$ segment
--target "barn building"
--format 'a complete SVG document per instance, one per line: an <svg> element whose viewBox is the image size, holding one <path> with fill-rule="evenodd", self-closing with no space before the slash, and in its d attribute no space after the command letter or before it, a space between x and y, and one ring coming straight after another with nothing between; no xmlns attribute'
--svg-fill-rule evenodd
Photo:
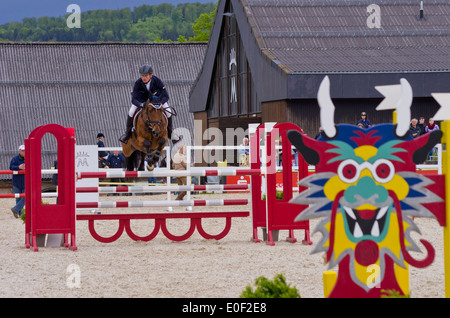
<svg viewBox="0 0 450 318"><path fill-rule="evenodd" d="M363 111L367 112L369 120L374 124L392 121L392 113L388 111L375 111L376 106L384 99L374 86L399 84L400 78L406 78L411 84L414 94L412 117L429 117L435 114L439 106L431 96L431 92L450 92L450 3L446 0L427 1L421 6L420 1L402 0L391 1L373 0L220 0L202 68L190 93L189 108L202 127L196 130L195 141L196 145L207 144L211 141L206 134L208 128L218 128L225 136L227 144L240 144L233 134L226 135L227 128L247 128L249 123L280 122L293 122L313 137L319 130L319 108L316 100L318 88L324 76L329 75L331 83L331 96L336 107L335 122L355 124Z"/></svg>
<svg viewBox="0 0 450 318"><path fill-rule="evenodd" d="M0 43L0 170L7 170L12 157L18 154L18 148L36 127L54 122L65 127L74 127L77 145L95 145L98 132L105 134L105 147L121 147L118 139L125 130L126 116L131 104L131 93L135 81L139 78L138 67L146 62L154 67L154 74L163 80L166 85L170 98L169 104L176 109L177 115L174 120L174 127L193 131L193 117L189 110L188 98L190 90L202 65L207 43L5 43ZM56 158L56 139L51 135L45 135L42 145L43 149L42 165L43 169L49 169ZM0 179L10 179L11 175L0 175Z"/></svg>

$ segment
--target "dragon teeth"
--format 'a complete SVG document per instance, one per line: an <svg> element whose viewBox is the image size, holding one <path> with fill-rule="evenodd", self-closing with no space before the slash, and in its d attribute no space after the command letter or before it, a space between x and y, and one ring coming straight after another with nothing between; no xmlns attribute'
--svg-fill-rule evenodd
<svg viewBox="0 0 450 318"><path fill-rule="evenodd" d="M371 235L375 237L378 237L380 235L380 231L378 221L375 221L371 230Z"/></svg>
<svg viewBox="0 0 450 318"><path fill-rule="evenodd" d="M348 207L344 207L344 209L349 216L353 219L356 220L356 217L352 209Z"/></svg>
<svg viewBox="0 0 450 318"><path fill-rule="evenodd" d="M357 222L356 221L353 235L355 238L359 238L363 236L363 234L362 230Z"/></svg>
<svg viewBox="0 0 450 318"><path fill-rule="evenodd" d="M380 209L376 217L377 220L381 219L387 212L388 209L387 205L386 207L380 208Z"/></svg>

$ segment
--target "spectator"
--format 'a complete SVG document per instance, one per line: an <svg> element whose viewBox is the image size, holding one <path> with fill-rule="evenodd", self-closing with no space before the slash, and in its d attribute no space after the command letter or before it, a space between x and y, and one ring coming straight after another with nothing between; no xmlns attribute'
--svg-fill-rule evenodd
<svg viewBox="0 0 450 318"><path fill-rule="evenodd" d="M51 183L56 186L56 192L58 192L58 174L53 174L52 178L52 182ZM52 169L57 169L57 160L55 160L54 163L54 165ZM56 197L56 204L58 204L58 197Z"/></svg>
<svg viewBox="0 0 450 318"><path fill-rule="evenodd" d="M244 148L246 149L240 149L238 150L239 160L239 165L242 166L248 166L248 162L249 148ZM243 138L243 143L239 146L249 147L249 139L246 137Z"/></svg>
<svg viewBox="0 0 450 318"><path fill-rule="evenodd" d="M427 126L425 126L425 132L427 133L435 130L439 130L439 126L435 123L433 118L429 118L429 122Z"/></svg>
<svg viewBox="0 0 450 318"><path fill-rule="evenodd" d="M123 168L125 164L125 159L124 155L117 150L114 150L113 153L108 155L106 161L106 166L108 166L110 168Z"/></svg>
<svg viewBox="0 0 450 318"><path fill-rule="evenodd" d="M423 116L419 118L418 127L420 128L421 132L420 134L422 135L425 134L426 130L425 129L426 125L425 123L425 119Z"/></svg>
<svg viewBox="0 0 450 318"><path fill-rule="evenodd" d="M108 157L108 153L105 151L99 151L98 154L98 167L100 168L104 168L106 165L106 160ZM105 137L103 133L98 133L97 138L97 145L99 148L104 147L105 147L104 143L104 139Z"/></svg>
<svg viewBox="0 0 450 318"><path fill-rule="evenodd" d="M53 174L52 179L52 185L53 185L57 186L58 184L58 174ZM55 168L53 169L57 169L57 160L55 160L54 163L54 165L52 169Z"/></svg>
<svg viewBox="0 0 450 318"><path fill-rule="evenodd" d="M122 168L124 167L126 163L125 158L123 154L116 150L114 150L113 153L109 154L105 162L105 167L108 168ZM111 181L117 183L123 181L119 178L112 178ZM120 194L116 194L114 195L118 195ZM110 195L109 193L108 196Z"/></svg>
<svg viewBox="0 0 450 318"><path fill-rule="evenodd" d="M315 138L316 140L320 137L323 130L323 127L319 127L319 131L316 135Z"/></svg>
<svg viewBox="0 0 450 318"><path fill-rule="evenodd" d="M362 112L361 114L361 118L357 123L357 125L361 124L363 128L367 128L371 127L370 121L367 119L367 115L366 112Z"/></svg>
<svg viewBox="0 0 450 318"><path fill-rule="evenodd" d="M183 144L178 150L178 151L175 155L173 161L174 169L177 170L186 170L187 166L187 159L185 155L185 147ZM187 181L187 177L176 177L177 181L178 186L186 185ZM179 191L176 200L183 200L184 196L186 195L186 191Z"/></svg>
<svg viewBox="0 0 450 318"><path fill-rule="evenodd" d="M278 140L275 140L275 146L277 167L275 168L281 167L282 165L283 157L282 140L282 136L280 135Z"/></svg>
<svg viewBox="0 0 450 318"><path fill-rule="evenodd" d="M414 138L418 138L416 137L420 136L420 128L417 124L418 122L416 118L411 119L410 130L411 136Z"/></svg>
<svg viewBox="0 0 450 318"><path fill-rule="evenodd" d="M10 170L17 171L21 170L25 170L25 146L21 145L18 150L19 154L13 157L10 163ZM25 178L24 174L14 174L12 177L12 184L13 190L15 194L25 193ZM15 218L19 218L22 213L21 212L25 205L25 198L16 198L16 204L11 210Z"/></svg>
<svg viewBox="0 0 450 318"><path fill-rule="evenodd" d="M249 139L246 137L244 137L243 140L243 142L240 146L248 147L249 145ZM247 148L245 149L239 149L239 154L243 154L248 155L249 151L249 149Z"/></svg>
<svg viewBox="0 0 450 318"><path fill-rule="evenodd" d="M433 118L429 118L429 122L427 126L425 126L425 132L428 133L435 130L439 130L439 126L435 123ZM436 150L436 147L433 147L433 148L430 152L428 156L428 159L431 160L433 156L433 154Z"/></svg>

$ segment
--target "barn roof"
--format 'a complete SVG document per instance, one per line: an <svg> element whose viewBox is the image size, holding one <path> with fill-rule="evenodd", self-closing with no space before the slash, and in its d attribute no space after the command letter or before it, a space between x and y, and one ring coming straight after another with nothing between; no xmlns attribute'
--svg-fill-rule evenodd
<svg viewBox="0 0 450 318"><path fill-rule="evenodd" d="M204 91L213 70L215 51L220 36L222 21L229 13L225 11L227 1L231 3L247 57L257 92L261 101L302 98L314 98L319 84L325 74L330 75L332 83L332 98L382 97L374 90L374 85L389 84L397 84L400 77L405 77L411 82L416 96L429 96L431 92L443 90L450 79L450 0L436 0L424 1L424 17L420 18L420 1L402 0L389 1L384 0L220 0L210 42L214 47L208 48L203 68L191 93L190 111L202 111L206 106L206 98L196 94L196 90ZM378 5L380 12L380 28L373 24L373 10L369 5Z"/></svg>
<svg viewBox="0 0 450 318"><path fill-rule="evenodd" d="M450 46L450 1L425 1L424 18L419 18L420 6L418 1L361 1L324 0L320 1L289 0L279 1L257 0L247 0L245 7L253 30L261 39L262 49L267 50L282 64L286 66L286 73L299 72L303 73L312 72L423 72L450 71L450 55L448 54ZM373 4L379 5L380 28L374 25L367 7Z"/></svg>
<svg viewBox="0 0 450 318"><path fill-rule="evenodd" d="M193 117L188 110L188 94L201 66L206 48L206 43L0 43L0 106L1 112L0 137L0 170L8 169L11 158L18 153L18 146L23 143L33 129L41 125L52 123L75 128L77 145L95 145L98 131L105 134L105 147L120 147L118 139L125 129L126 115L131 104L130 94L134 83L139 77L138 66L146 62L153 66L155 75L162 79L166 84L170 98L169 104L176 108L178 114L174 120L174 127L184 127L193 131ZM49 167L56 158L53 153L47 153L49 149L56 149L51 140L43 140L43 167Z"/></svg>

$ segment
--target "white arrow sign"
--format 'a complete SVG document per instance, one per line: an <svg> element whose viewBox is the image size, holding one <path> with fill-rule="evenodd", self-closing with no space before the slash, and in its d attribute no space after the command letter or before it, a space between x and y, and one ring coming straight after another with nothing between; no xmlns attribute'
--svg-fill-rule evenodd
<svg viewBox="0 0 450 318"><path fill-rule="evenodd" d="M433 117L434 121L439 121L450 120L450 93L431 93L431 94L435 100L439 103L441 107Z"/></svg>
<svg viewBox="0 0 450 318"><path fill-rule="evenodd" d="M376 108L376 110L388 110L397 108L395 107L401 96L401 86L402 85L398 84L397 85L393 85L375 86L375 89L381 93L385 98Z"/></svg>

